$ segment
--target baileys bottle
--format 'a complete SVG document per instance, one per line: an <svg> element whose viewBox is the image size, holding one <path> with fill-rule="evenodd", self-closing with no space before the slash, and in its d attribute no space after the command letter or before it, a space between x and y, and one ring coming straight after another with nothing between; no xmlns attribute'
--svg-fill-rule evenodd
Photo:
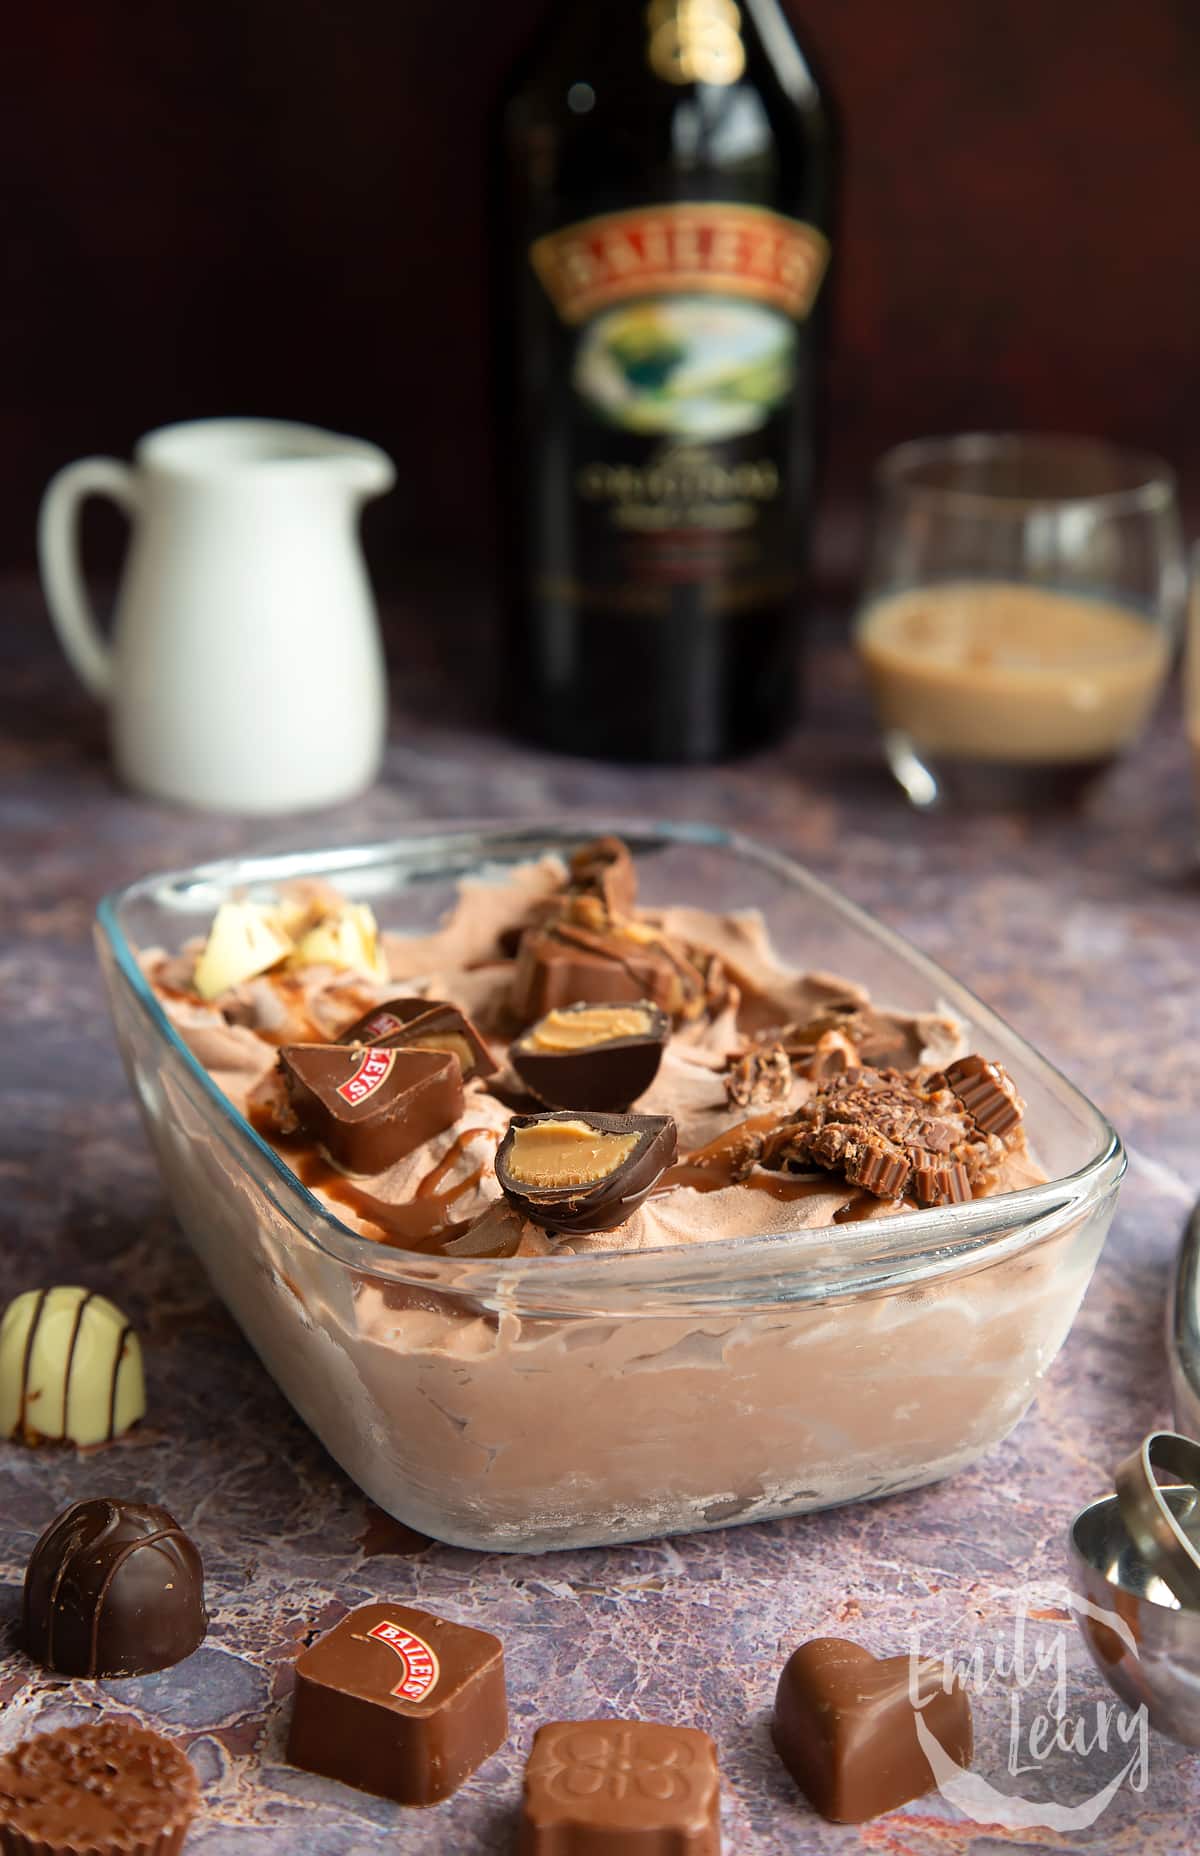
<svg viewBox="0 0 1200 1856"><path fill-rule="evenodd" d="M820 365L820 294L829 259L830 137L826 104L777 0L560 0L503 99L496 167L501 403L497 442L505 506L508 625L506 658L512 710L522 732L561 750L631 761L706 761L754 748L778 733L793 713L795 625L814 472L814 403Z"/></svg>

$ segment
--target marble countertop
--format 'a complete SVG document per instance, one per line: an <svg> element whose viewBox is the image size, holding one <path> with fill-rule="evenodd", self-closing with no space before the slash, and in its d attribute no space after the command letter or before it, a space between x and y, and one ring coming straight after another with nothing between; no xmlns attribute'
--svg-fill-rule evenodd
<svg viewBox="0 0 1200 1856"><path fill-rule="evenodd" d="M102 1456L0 1448L0 1749L34 1730L113 1708L164 1729L188 1749L202 1778L205 1805L187 1846L204 1856L351 1856L385 1846L430 1856L477 1856L510 1848L521 1764L538 1721L618 1712L705 1727L721 1748L726 1853L871 1850L899 1856L1012 1849L1177 1852L1200 1837L1200 1788L1192 1755L1157 1737L1093 1825L1082 1824L1086 1802L1129 1761L1137 1743L1091 1746L1104 1690L1062 1609L1063 1530L1144 1431L1170 1419L1162 1309L1175 1243L1200 1185L1200 900L1194 815L1177 704L1079 812L1062 816L916 817L883 775L850 656L832 632L812 652L810 721L783 747L729 769L636 772L549 757L504 740L461 684L473 631L448 592L392 619L394 721L385 777L369 796L332 814L265 824L172 812L115 789L107 769L102 722L61 663L28 583L0 585L0 729L4 854L0 867L0 984L4 999L0 1163L6 1184L0 1300L39 1283L78 1280L114 1296L144 1334L151 1412L142 1433ZM175 1227L120 1069L90 943L90 916L104 890L151 870L243 850L385 834L420 819L530 818L573 811L717 820L794 854L946 964L1051 1056L1104 1108L1126 1138L1132 1160L1112 1233L1081 1314L1033 1409L1009 1440L969 1472L917 1493L810 1517L610 1550L494 1558L421 1541L374 1512L289 1410L210 1290ZM1007 1828L970 1823L937 1794L863 1828L833 1828L812 1815L772 1753L766 1726L775 1680L788 1651L811 1635L851 1635L881 1654L906 1651L915 1622L934 1648L1010 1647L1019 1614L1064 1663L1064 1731L1040 1760L1027 1749L1054 1680L995 1681L975 1700L980 1772L1023 1802ZM510 1743L446 1806L416 1814L289 1768L282 1757L298 1645L352 1605L384 1595L492 1628L505 1641L513 1719ZM204 1551L212 1626L203 1649L157 1677L99 1684L51 1679L20 1655L13 1632L25 1562L36 1534L69 1499L112 1490L169 1502Z"/></svg>

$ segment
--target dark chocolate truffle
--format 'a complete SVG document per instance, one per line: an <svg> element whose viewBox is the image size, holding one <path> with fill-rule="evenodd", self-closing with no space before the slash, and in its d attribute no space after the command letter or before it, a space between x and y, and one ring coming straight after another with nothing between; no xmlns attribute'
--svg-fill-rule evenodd
<svg viewBox="0 0 1200 1856"><path fill-rule="evenodd" d="M113 1677L143 1674L170 1666L194 1652L207 1634L202 1562L194 1544L165 1509L155 1505L100 1498L78 1502L62 1512L38 1539L29 1561L24 1584L23 1641L28 1654L43 1666L66 1676Z"/></svg>

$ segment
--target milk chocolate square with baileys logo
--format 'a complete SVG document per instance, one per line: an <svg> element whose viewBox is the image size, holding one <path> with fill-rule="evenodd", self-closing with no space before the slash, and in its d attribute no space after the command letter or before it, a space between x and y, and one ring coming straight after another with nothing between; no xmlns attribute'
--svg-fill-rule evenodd
<svg viewBox="0 0 1200 1856"><path fill-rule="evenodd" d="M613 1229L632 1215L677 1156L677 1132L674 1120L666 1116L608 1115L567 1111L536 1116L514 1115L497 1151L495 1173L504 1195L523 1218L546 1230L567 1235Z"/></svg>
<svg viewBox="0 0 1200 1856"><path fill-rule="evenodd" d="M279 1063L293 1109L304 1131L349 1173L378 1174L453 1124L463 1112L462 1073L457 1059L448 1052L386 1048L379 1045L289 1045L280 1050Z"/></svg>
<svg viewBox="0 0 1200 1856"><path fill-rule="evenodd" d="M450 1052L459 1062L464 1080L493 1073L498 1067L478 1029L459 1007L444 1001L407 997L387 1001L372 1008L341 1033L336 1042L341 1045L379 1044L387 1048L409 1048Z"/></svg>
<svg viewBox="0 0 1200 1856"><path fill-rule="evenodd" d="M291 1764L409 1806L432 1805L450 1796L504 1742L508 1731L502 1644L495 1636L408 1606L376 1602L357 1608L299 1657L287 1757Z"/></svg>
<svg viewBox="0 0 1200 1856"><path fill-rule="evenodd" d="M547 1723L537 1730L525 1774L517 1856L716 1856L720 1856L719 1777L715 1744L703 1731L651 1721L602 1719Z"/></svg>
<svg viewBox="0 0 1200 1856"><path fill-rule="evenodd" d="M590 925L566 917L523 932L510 991L510 1009L520 1024L527 1025L555 1009L582 1003L636 1003L646 999L675 1019L692 1019L705 1008L705 978L686 950L664 934L641 923L624 920Z"/></svg>

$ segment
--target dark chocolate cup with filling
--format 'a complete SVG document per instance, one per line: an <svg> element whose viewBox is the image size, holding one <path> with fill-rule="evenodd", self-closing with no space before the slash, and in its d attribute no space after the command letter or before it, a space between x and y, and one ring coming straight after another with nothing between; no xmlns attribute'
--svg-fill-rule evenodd
<svg viewBox="0 0 1200 1856"><path fill-rule="evenodd" d="M492 1074L498 1067L482 1035L462 1010L449 1002L412 997L404 997L383 1002L352 1023L335 1041L340 1045L368 1044L389 1048L407 1048L448 1052L457 1057L464 1080Z"/></svg>
<svg viewBox="0 0 1200 1856"><path fill-rule="evenodd" d="M495 1175L507 1199L523 1218L551 1232L580 1234L611 1229L628 1220L677 1156L677 1130L672 1117L565 1111L536 1116L514 1116L496 1154Z"/></svg>
<svg viewBox="0 0 1200 1856"><path fill-rule="evenodd" d="M547 1013L517 1040L510 1049L510 1061L519 1078L534 1095L553 1109L611 1112L623 1111L649 1088L658 1071L671 1026L665 1014L649 1000L627 1004L600 1005L582 1001Z"/></svg>

